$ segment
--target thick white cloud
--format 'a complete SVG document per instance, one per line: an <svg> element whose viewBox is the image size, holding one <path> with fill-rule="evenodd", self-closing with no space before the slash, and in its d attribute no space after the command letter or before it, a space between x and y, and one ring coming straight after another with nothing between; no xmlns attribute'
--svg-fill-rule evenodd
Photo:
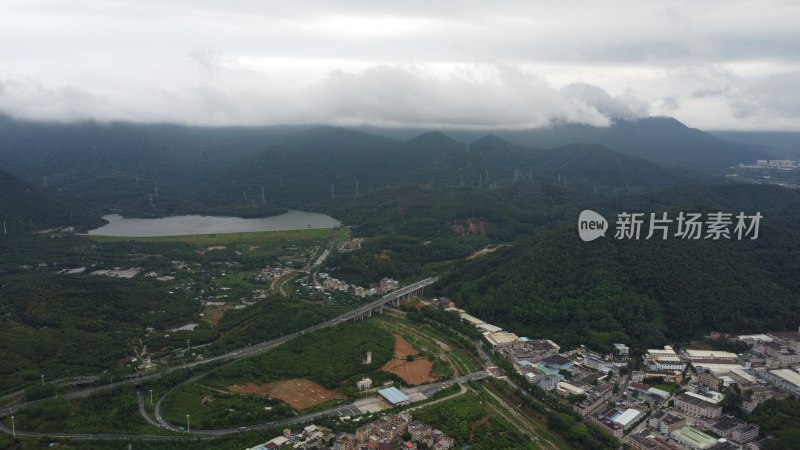
<svg viewBox="0 0 800 450"><path fill-rule="evenodd" d="M672 115L694 127L720 129L800 129L800 26L800 4L794 1L684 1L530 2L408 2L314 1L298 2L185 0L181 1L128 0L106 1L6 0L0 4L0 112L20 117L62 120L90 119L213 124L319 123L469 127L529 127L565 120L601 125L616 117Z"/></svg>

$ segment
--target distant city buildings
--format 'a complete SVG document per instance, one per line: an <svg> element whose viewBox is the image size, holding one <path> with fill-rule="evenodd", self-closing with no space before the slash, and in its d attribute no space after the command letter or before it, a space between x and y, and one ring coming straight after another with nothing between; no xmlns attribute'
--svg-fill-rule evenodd
<svg viewBox="0 0 800 450"><path fill-rule="evenodd" d="M772 184L792 188L796 188L800 187L800 163L795 160L758 160L754 163L744 164L739 164L736 166L729 167L727 177L730 181L760 184Z"/></svg>
<svg viewBox="0 0 800 450"><path fill-rule="evenodd" d="M276 450L290 446L295 449L306 450L328 448L327 443L335 438L335 434L330 429L313 425L308 425L298 432L294 433L289 429L284 430L282 435L274 438L264 443L246 450Z"/></svg>

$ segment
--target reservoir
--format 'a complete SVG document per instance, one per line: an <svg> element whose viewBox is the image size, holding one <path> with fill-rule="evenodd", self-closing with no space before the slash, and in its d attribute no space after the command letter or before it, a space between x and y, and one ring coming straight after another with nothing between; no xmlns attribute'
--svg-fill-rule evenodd
<svg viewBox="0 0 800 450"><path fill-rule="evenodd" d="M281 215L264 218L243 218L219 216L210 216L188 215L149 219L135 218L125 218L119 215L109 215L102 217L110 223L88 232L89 235L128 237L147 237L226 233L292 230L315 228L332 228L342 225L339 221L325 214L291 210Z"/></svg>

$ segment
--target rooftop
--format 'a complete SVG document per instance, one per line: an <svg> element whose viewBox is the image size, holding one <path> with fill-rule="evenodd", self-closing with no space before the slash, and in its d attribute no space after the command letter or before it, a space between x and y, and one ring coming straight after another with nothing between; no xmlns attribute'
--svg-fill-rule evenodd
<svg viewBox="0 0 800 450"><path fill-rule="evenodd" d="M614 418L613 421L614 421L625 427L642 414L641 412L635 409L631 408L623 412L619 416Z"/></svg>
<svg viewBox="0 0 800 450"><path fill-rule="evenodd" d="M466 313L461 313L461 319L473 325L475 325L484 324L485 322L477 318Z"/></svg>
<svg viewBox="0 0 800 450"><path fill-rule="evenodd" d="M551 365L560 366L567 365L572 363L572 361L565 357L560 355L553 355L542 360L543 363Z"/></svg>
<svg viewBox="0 0 800 450"><path fill-rule="evenodd" d="M700 398L692 396L687 393L683 393L677 398L685 402L693 405L699 407L717 407L717 405L708 400L704 400Z"/></svg>
<svg viewBox="0 0 800 450"><path fill-rule="evenodd" d="M695 359L695 358L702 359L710 359L725 358L725 359L732 358L734 359L738 356L734 353L722 351L710 350L695 350L687 349L686 353L690 358Z"/></svg>
<svg viewBox="0 0 800 450"><path fill-rule="evenodd" d="M674 438L679 441L690 445L699 449L707 449L717 444L717 440L711 436L701 432L693 427L685 426L671 433Z"/></svg>
<svg viewBox="0 0 800 450"><path fill-rule="evenodd" d="M506 344L519 340L519 338L516 334L505 331L500 331L496 332L487 332L483 334L489 343L495 346L497 345Z"/></svg>
<svg viewBox="0 0 800 450"><path fill-rule="evenodd" d="M797 331L785 331L781 332L772 332L769 334L777 338L792 341L800 341L800 333Z"/></svg>
<svg viewBox="0 0 800 450"><path fill-rule="evenodd" d="M378 390L378 394L385 398L389 402L394 405L410 401L410 398L398 389L394 387Z"/></svg>
<svg viewBox="0 0 800 450"><path fill-rule="evenodd" d="M773 338L765 334L754 334L750 335L739 335L738 338L740 340L751 340L756 341L769 342L773 341Z"/></svg>
<svg viewBox="0 0 800 450"><path fill-rule="evenodd" d="M791 369L780 369L776 370L773 370L768 373L779 377L797 386L800 386L800 373L797 372Z"/></svg>

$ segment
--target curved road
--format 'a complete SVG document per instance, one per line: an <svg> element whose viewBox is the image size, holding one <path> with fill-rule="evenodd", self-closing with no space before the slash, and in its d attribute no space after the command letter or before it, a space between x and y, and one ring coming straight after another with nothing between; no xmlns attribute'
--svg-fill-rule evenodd
<svg viewBox="0 0 800 450"><path fill-rule="evenodd" d="M352 310L332 319L311 326L303 330L285 335L269 341L245 347L226 354L166 368L162 371L144 375L136 374L128 375L124 381L72 392L61 396L66 399L71 399L87 397L103 391L112 390L127 384L134 384L144 381L161 377L163 374L217 362L226 362L253 356L275 348L300 335L322 329L359 317L373 309L378 308L396 299L436 282L439 278L427 278L420 281L394 291L375 301ZM48 399L42 399L21 404L10 405L0 409L0 419L28 406ZM19 394L20 390L7 395ZM87 379L93 377L81 377Z"/></svg>
<svg viewBox="0 0 800 450"><path fill-rule="evenodd" d="M63 399L85 398L104 391L112 390L127 384L134 384L161 377L163 374L217 362L229 362L259 354L277 347L298 336L326 328L356 318L397 299L436 282L438 278L427 278L392 292L375 301L352 310L332 319L311 326L299 331L265 342L245 347L226 354L167 368L159 372L144 375L136 374L128 375L124 381L117 382L76 391L61 395ZM221 430L201 430L191 433L199 435L219 436L236 432L259 429L263 429L303 422L328 415L334 415L352 410L350 405L344 405L339 407L314 413L253 426ZM186 438L183 436L159 436L137 435L47 433L17 431L19 436L44 436L77 439L143 439ZM2 425L2 419L32 404L39 403L50 399L41 399L21 404L17 403L0 409L0 430L10 435L13 431ZM60 380L68 384L83 384L98 381L98 376L87 376ZM156 410L157 426L174 430L180 430L161 418L158 404ZM3 399L19 401L24 389L4 395ZM148 422L155 424L146 412L142 398L140 398L140 411ZM474 376L477 374L470 374L465 377ZM137 396L142 394L138 391Z"/></svg>

